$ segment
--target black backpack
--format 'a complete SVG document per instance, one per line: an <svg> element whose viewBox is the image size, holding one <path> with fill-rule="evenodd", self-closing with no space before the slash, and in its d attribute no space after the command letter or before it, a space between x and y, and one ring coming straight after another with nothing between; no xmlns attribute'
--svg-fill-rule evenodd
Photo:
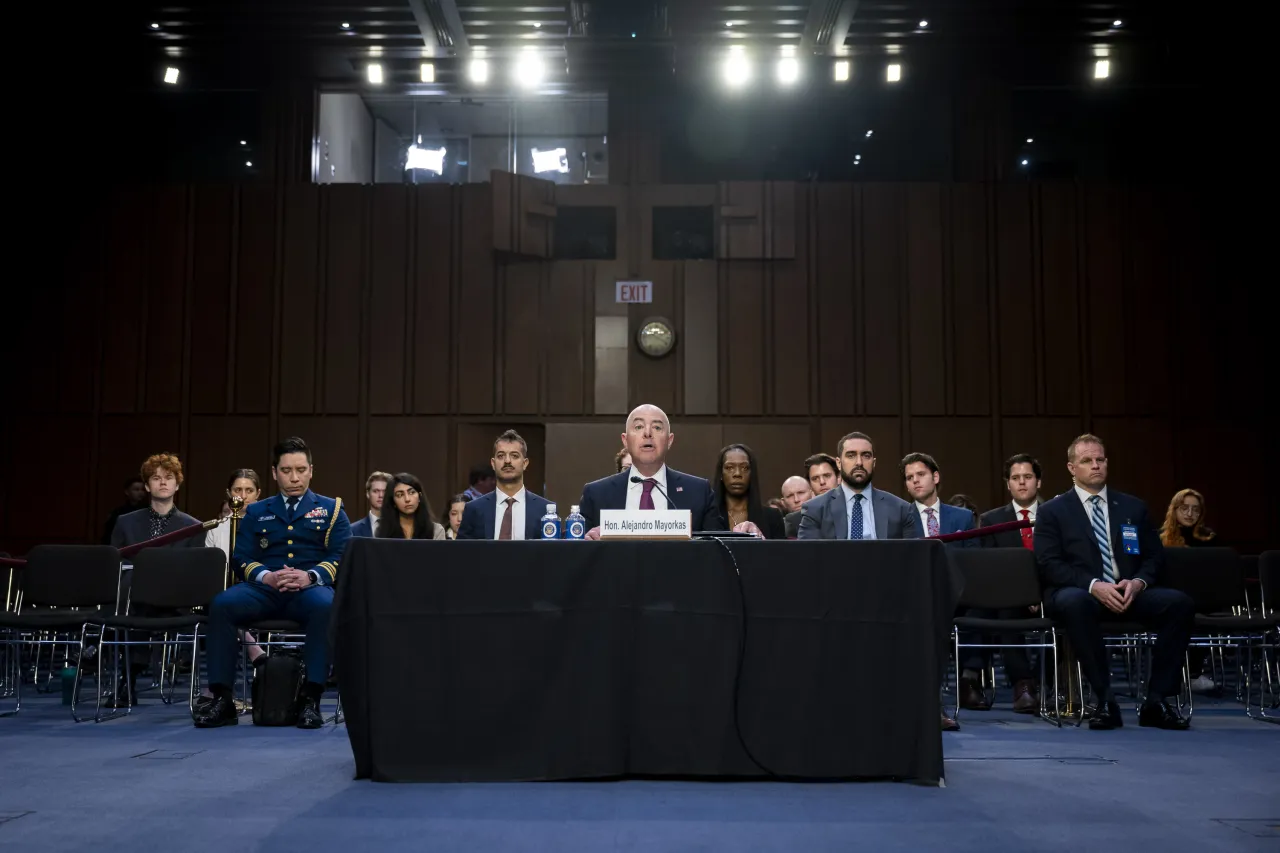
<svg viewBox="0 0 1280 853"><path fill-rule="evenodd" d="M254 666L255 673L252 688L252 717L254 726L291 726L296 725L301 704L301 694L304 678L303 662L295 654L275 652L266 656L265 662Z"/></svg>

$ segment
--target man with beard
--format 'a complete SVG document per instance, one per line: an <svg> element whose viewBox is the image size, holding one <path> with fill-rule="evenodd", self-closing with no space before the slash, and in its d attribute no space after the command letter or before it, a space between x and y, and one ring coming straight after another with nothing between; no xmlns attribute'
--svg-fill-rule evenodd
<svg viewBox="0 0 1280 853"><path fill-rule="evenodd" d="M910 504L891 494L871 487L876 462L871 440L865 433L853 432L841 438L836 447L841 479L840 487L810 500L803 505L798 535L800 540L837 539L845 540L908 539L920 538L921 532Z"/></svg>
<svg viewBox="0 0 1280 853"><path fill-rule="evenodd" d="M457 536L459 540L467 539L486 540L523 540L540 538L540 520L546 513L548 503L546 499L527 490L524 485L524 474L529 464L526 441L514 430L507 430L495 440L494 455L490 462L496 479L496 489L466 503Z"/></svg>
<svg viewBox="0 0 1280 853"><path fill-rule="evenodd" d="M694 531L719 529L720 521L708 480L669 469L664 462L675 438L666 415L659 407L646 404L638 407L629 415L621 439L632 460L632 466L618 474L589 483L584 488L579 508L589 528L586 539L599 539L600 511L606 509L623 510L686 509L690 511Z"/></svg>

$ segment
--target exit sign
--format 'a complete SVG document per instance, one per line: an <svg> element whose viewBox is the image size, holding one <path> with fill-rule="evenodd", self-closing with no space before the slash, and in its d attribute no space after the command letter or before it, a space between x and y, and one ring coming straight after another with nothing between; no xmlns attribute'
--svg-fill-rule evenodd
<svg viewBox="0 0 1280 853"><path fill-rule="evenodd" d="M649 281L617 281L616 286L616 303L651 303L653 294L653 283Z"/></svg>

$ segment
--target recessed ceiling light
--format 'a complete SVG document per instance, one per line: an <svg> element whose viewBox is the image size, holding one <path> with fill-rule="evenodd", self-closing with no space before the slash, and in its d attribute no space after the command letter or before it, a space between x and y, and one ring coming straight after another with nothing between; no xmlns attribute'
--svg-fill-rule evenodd
<svg viewBox="0 0 1280 853"><path fill-rule="evenodd" d="M901 64L893 63L886 66L886 78L888 82L898 82L901 78Z"/></svg>
<svg viewBox="0 0 1280 853"><path fill-rule="evenodd" d="M341 24L341 28L345 30L350 29L350 25L351 26L349 22L342 22Z"/></svg>
<svg viewBox="0 0 1280 853"><path fill-rule="evenodd" d="M179 78L179 69L171 66L166 67L163 80L167 84L176 84Z"/></svg>
<svg viewBox="0 0 1280 853"><path fill-rule="evenodd" d="M1029 165L1029 160L1024 158L1020 161L1020 165L1025 166Z"/></svg>
<svg viewBox="0 0 1280 853"><path fill-rule="evenodd" d="M1026 139L1026 143L1028 144L1032 144L1033 142L1033 138L1031 137L1027 137Z"/></svg>
<svg viewBox="0 0 1280 853"><path fill-rule="evenodd" d="M785 85L789 85L794 83L799 79L800 73L800 69L799 60L791 56L785 56L778 61L777 68L777 77L779 82Z"/></svg>
<svg viewBox="0 0 1280 853"><path fill-rule="evenodd" d="M246 161L245 164L246 167L252 167L253 165L252 161Z"/></svg>
<svg viewBox="0 0 1280 853"><path fill-rule="evenodd" d="M423 83L431 83L435 82L435 72L434 63L422 63L420 69L420 78Z"/></svg>
<svg viewBox="0 0 1280 853"><path fill-rule="evenodd" d="M370 63L367 68L367 77L369 83L377 85L383 83L383 69L381 63Z"/></svg>
<svg viewBox="0 0 1280 853"><path fill-rule="evenodd" d="M834 63L833 75L836 82L845 82L849 80L850 76L850 63L846 60L839 60Z"/></svg>
<svg viewBox="0 0 1280 853"><path fill-rule="evenodd" d="M725 23L726 28L732 28L734 25L732 21L729 21Z"/></svg>
<svg viewBox="0 0 1280 853"><path fill-rule="evenodd" d="M535 22L532 26L536 29L540 29L542 25L540 22Z"/></svg>
<svg viewBox="0 0 1280 853"><path fill-rule="evenodd" d="M154 30L160 28L160 24L157 22L153 22L150 24L150 28Z"/></svg>
<svg viewBox="0 0 1280 853"><path fill-rule="evenodd" d="M473 59L469 66L469 77L472 82L478 84L483 84L487 82L489 75L488 62L484 59Z"/></svg>
<svg viewBox="0 0 1280 853"><path fill-rule="evenodd" d="M1123 21L1120 19L1115 19L1112 24L1113 28L1121 28L1123 25Z"/></svg>
<svg viewBox="0 0 1280 853"><path fill-rule="evenodd" d="M245 140L240 140L240 145L243 146L247 145L247 141Z"/></svg>
<svg viewBox="0 0 1280 853"><path fill-rule="evenodd" d="M1104 79L1109 77L1110 64L1108 59L1100 59L1095 62L1094 79Z"/></svg>
<svg viewBox="0 0 1280 853"><path fill-rule="evenodd" d="M919 21L918 27L921 29L926 29L929 25L928 20L923 19Z"/></svg>
<svg viewBox="0 0 1280 853"><path fill-rule="evenodd" d="M867 138L871 138L873 135L874 131L870 129L866 131L865 136Z"/></svg>

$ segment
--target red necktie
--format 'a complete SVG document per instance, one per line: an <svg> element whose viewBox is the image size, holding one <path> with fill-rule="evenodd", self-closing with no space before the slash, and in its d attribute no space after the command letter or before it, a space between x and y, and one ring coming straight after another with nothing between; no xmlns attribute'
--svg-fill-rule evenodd
<svg viewBox="0 0 1280 853"><path fill-rule="evenodd" d="M1030 550L1034 550L1034 536L1032 528L1023 528L1021 531L1022 543L1024 547ZM1029 510L1021 508L1020 512L1023 521L1029 521Z"/></svg>

